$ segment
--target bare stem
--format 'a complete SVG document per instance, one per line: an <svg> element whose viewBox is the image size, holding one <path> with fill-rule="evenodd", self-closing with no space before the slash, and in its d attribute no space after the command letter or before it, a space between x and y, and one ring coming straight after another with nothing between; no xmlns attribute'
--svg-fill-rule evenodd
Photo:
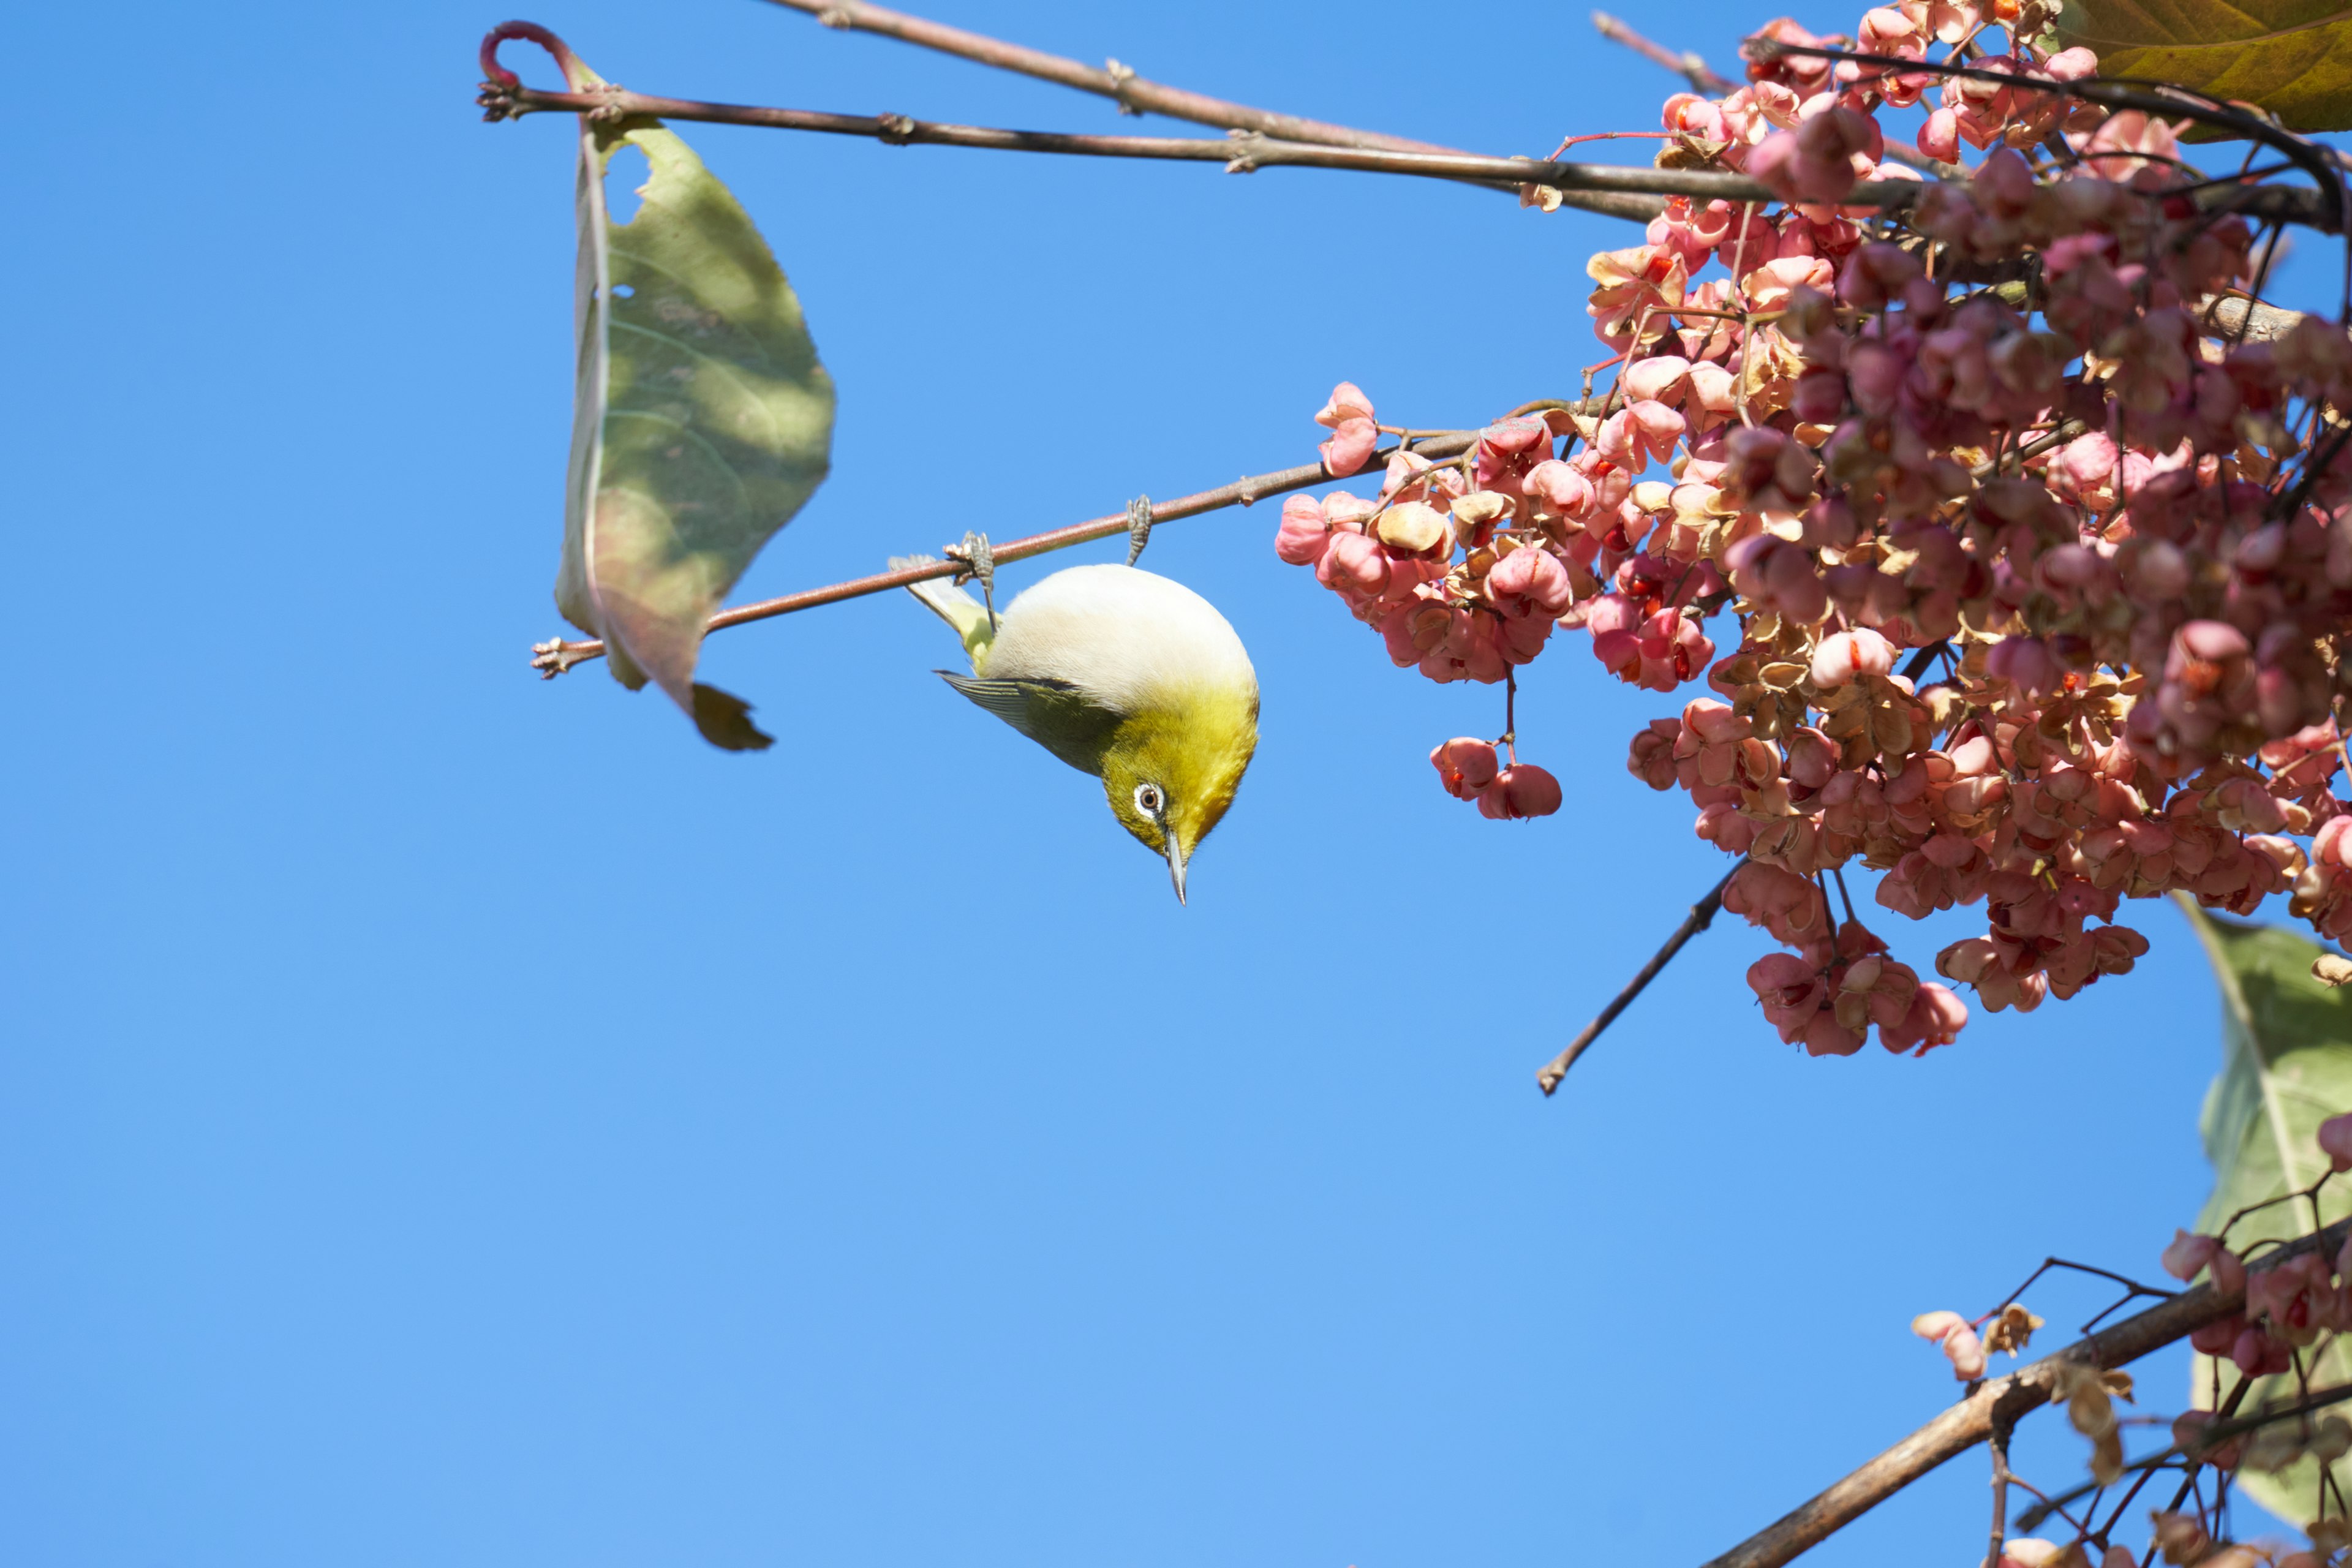
<svg viewBox="0 0 2352 1568"><path fill-rule="evenodd" d="M1992 1503L1989 1550L1982 1568L1998 1568L2005 1544L2008 1491L2012 1478L2008 1462L2011 1430L2009 1423L1995 1421L1990 1436Z"/></svg>
<svg viewBox="0 0 2352 1568"><path fill-rule="evenodd" d="M1539 185L1617 198L1593 207L1610 215L1645 221L1662 210L1655 195L1760 202L1773 199L1761 184L1742 176L1705 171L1654 169L1453 153L1429 153L1349 148L1270 140L1250 132L1218 139L1063 133L926 121L898 114L871 116L671 99L607 86L584 92L553 92L488 80L478 98L488 120L515 119L537 110L729 124L873 138L893 145L926 144L1065 155L1215 163L1236 174L1274 166L1317 167L1496 184L1517 191ZM1902 206L1916 199L1923 185L1912 180L1858 184L1843 205Z"/></svg>
<svg viewBox="0 0 2352 1568"><path fill-rule="evenodd" d="M1246 106L1152 82L1113 59L1100 68L856 0L768 0L772 4L810 14L830 27L872 33L1114 100L1126 113L1152 112L1196 123L1255 132L1284 140L1392 151L1447 152L1444 146Z"/></svg>
<svg viewBox="0 0 2352 1568"><path fill-rule="evenodd" d="M2011 1423L2049 1401L2063 1373L2079 1364L2111 1369L2137 1360L2242 1308L2244 1293L2220 1291L2209 1281L2001 1378L1980 1381L1955 1405L1780 1521L1706 1565L1709 1568L1778 1568L1936 1468L1992 1436L1997 1416ZM2352 1234L2352 1218L2266 1255L2249 1269L2267 1268L2288 1258L2316 1250L2331 1254Z"/></svg>
<svg viewBox="0 0 2352 1568"><path fill-rule="evenodd" d="M1684 76L1699 94L1720 95L1734 91L1738 84L1714 71L1697 53L1689 50L1678 54L1638 33L1620 18L1596 9L1591 16L1596 30L1605 38L1626 47L1664 68Z"/></svg>
<svg viewBox="0 0 2352 1568"><path fill-rule="evenodd" d="M710 619L707 630L715 631L951 575L963 568L950 560L888 572L721 611ZM1151 505L1153 525L1237 505L1246 506L1261 499L1337 479L1320 462L1238 479L1228 485ZM1124 511L992 546L992 560L1001 564L1128 531L1132 522ZM531 667L550 679L582 662L602 657L607 649L602 640L569 641L559 637L533 646ZM1432 458L1453 457L1475 446L1477 432L1436 432L1415 437L1414 451ZM1375 471L1398 447L1377 450L1365 465Z"/></svg>
<svg viewBox="0 0 2352 1568"><path fill-rule="evenodd" d="M1736 865L1690 911L1670 937L1611 1003L1537 1076L1543 1094L1552 1095L1570 1068L1589 1047L1642 993L1691 938L1707 928L1721 905L1723 894L1738 868Z"/></svg>
<svg viewBox="0 0 2352 1568"><path fill-rule="evenodd" d="M2268 1425L2309 1415L2314 1412L2352 1399L2352 1384L2331 1387L2284 1406L2262 1410L2242 1418L2215 1421L2186 1443L2178 1443L2125 1467L2127 1471L2153 1469L2180 1458L2195 1457ZM2020 1529L2030 1530L2067 1503L2095 1491L2107 1483L2093 1481L2040 1503L2020 1517Z"/></svg>
<svg viewBox="0 0 2352 1568"><path fill-rule="evenodd" d="M1433 153L1456 153L1446 146L1248 106L1150 81L1114 58L1100 68L856 0L768 0L772 4L814 15L827 26L869 32L1114 100L1126 114L1157 113L1174 119L1286 141L1366 150ZM1636 214L1603 193L1561 189L1561 200L1572 206L1645 222L1652 214Z"/></svg>

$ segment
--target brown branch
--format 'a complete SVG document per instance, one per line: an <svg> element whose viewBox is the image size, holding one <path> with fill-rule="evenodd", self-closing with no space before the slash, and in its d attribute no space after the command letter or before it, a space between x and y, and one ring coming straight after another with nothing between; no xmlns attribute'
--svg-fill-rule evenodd
<svg viewBox="0 0 2352 1568"><path fill-rule="evenodd" d="M1662 68L1679 74L1690 82L1694 90L1703 94L1720 95L1735 91L1738 84L1713 70L1696 52L1687 50L1678 54L1638 33L1620 18L1596 9L1591 18L1597 31L1605 38L1627 47Z"/></svg>
<svg viewBox="0 0 2352 1568"><path fill-rule="evenodd" d="M2050 1401L2064 1372L2074 1365L2116 1368L2145 1356L2243 1308L2243 1291L2222 1292L2208 1282L2003 1377L1978 1382L1958 1403L1795 1510L1712 1562L1705 1568L1778 1568L1941 1464L1991 1436L1997 1419L2011 1423ZM2248 1268L2253 1272L2315 1250L2333 1253L2352 1233L2352 1218L2270 1253Z"/></svg>
<svg viewBox="0 0 2352 1568"><path fill-rule="evenodd" d="M956 574L964 569L958 562L941 561L926 566L905 568L720 611L709 621L707 631L715 631ZM1190 517L1331 480L1335 477L1319 462L1239 479L1222 487L1151 505L1152 524ZM992 546L992 559L999 564L1126 532L1132 527L1129 512L1121 512ZM577 664L604 656L606 645L601 640L571 641L557 637L533 646L531 666L550 679ZM1433 458L1457 456L1475 446L1477 431L1433 434L1417 438L1411 450ZM1375 472L1398 448L1392 447L1375 451L1365 468Z"/></svg>
<svg viewBox="0 0 2352 1568"><path fill-rule="evenodd" d="M2247 342L2265 342L2283 338L2303 321L2305 315L2236 296L2209 297L2199 314L2200 321Z"/></svg>
<svg viewBox="0 0 2352 1568"><path fill-rule="evenodd" d="M1099 69L1075 60L855 0L768 0L772 4L814 15L827 26L869 32L1114 100L1125 114L1158 113L1174 119L1292 142L1375 151L1439 153L1457 152L1445 146L1252 107L1153 82L1114 59ZM1644 223L1656 213L1636 213L1601 193L1562 189L1560 197L1569 205Z"/></svg>
<svg viewBox="0 0 2352 1568"><path fill-rule="evenodd" d="M559 111L619 118L644 117L867 137L896 145L920 143L996 151L1221 163L1232 174L1277 166L1319 167L1520 187L1540 185L1612 198L1593 210L1645 222L1664 209L1653 197L1661 195L1761 203L1776 199L1760 184L1736 174L1459 153L1426 153L1356 149L1269 140L1249 132L1221 139L1076 134L929 122L895 114L870 116L672 99L607 87L585 92L553 92L492 81L477 96L488 120L518 119L532 111ZM1916 181L1859 183L1842 205L1907 206L1924 187Z"/></svg>
<svg viewBox="0 0 2352 1568"><path fill-rule="evenodd" d="M1707 929L1721 904L1724 892L1739 867L1736 865L1690 911L1670 937L1611 1003L1576 1037L1561 1053L1538 1072L1538 1082L1544 1095L1552 1095L1566 1074L1586 1049L1640 994L1692 937Z"/></svg>
<svg viewBox="0 0 2352 1568"><path fill-rule="evenodd" d="M1276 139L1370 149L1428 152L1454 151L1444 146L1242 105L1150 81L1114 60L1098 69L1077 61L856 0L768 0L772 4L810 14L830 27L869 32L1114 100L1126 113L1153 112L1191 122L1255 132Z"/></svg>

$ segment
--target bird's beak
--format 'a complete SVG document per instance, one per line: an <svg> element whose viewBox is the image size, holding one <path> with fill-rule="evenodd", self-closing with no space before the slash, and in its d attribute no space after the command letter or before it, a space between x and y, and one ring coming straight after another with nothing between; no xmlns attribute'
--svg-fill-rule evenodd
<svg viewBox="0 0 2352 1568"><path fill-rule="evenodd" d="M1166 853L1171 871L1173 887L1181 906L1186 902L1185 893L1187 856L1175 837L1170 835Z"/></svg>

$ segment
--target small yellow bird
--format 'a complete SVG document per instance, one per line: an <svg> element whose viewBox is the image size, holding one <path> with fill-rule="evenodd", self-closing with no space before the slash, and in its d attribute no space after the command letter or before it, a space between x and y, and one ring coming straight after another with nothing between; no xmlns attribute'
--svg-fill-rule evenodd
<svg viewBox="0 0 2352 1568"><path fill-rule="evenodd" d="M1188 860L1228 809L1256 747L1259 693L1252 664L1234 627L1205 599L1177 582L1126 565L1091 564L1058 571L1022 593L1000 616L962 591L939 579L913 584L910 591L957 631L971 659L972 676L938 672L960 692L1076 769L1101 777L1110 809L1129 833L1167 861L1180 903L1184 900ZM892 559L893 569L930 563L919 556Z"/></svg>

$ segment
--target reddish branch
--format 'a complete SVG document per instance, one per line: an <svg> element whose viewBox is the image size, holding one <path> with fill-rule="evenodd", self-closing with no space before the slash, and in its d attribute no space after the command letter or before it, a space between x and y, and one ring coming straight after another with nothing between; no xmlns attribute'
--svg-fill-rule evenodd
<svg viewBox="0 0 2352 1568"><path fill-rule="evenodd" d="M1778 1568L1906 1486L2032 1410L2049 1402L2070 1365L2117 1368L2185 1338L2200 1327L2240 1312L2244 1292L2221 1292L2209 1282L2003 1377L1976 1383L1959 1403L1782 1519L1710 1563L1704 1568ZM2273 1250L2247 1267L2255 1273L2314 1250L2331 1256L2352 1232L2352 1218Z"/></svg>
<svg viewBox="0 0 2352 1568"><path fill-rule="evenodd" d="M707 630L714 631L953 575L964 569L957 562L944 561L929 565L885 573L721 611L710 619ZM1151 505L1154 526L1328 481L1336 478L1319 462L1239 479L1225 486ZM1127 532L1132 525L1129 513L1121 512L992 546L992 559L1000 564ZM604 655L606 647L602 640L572 641L557 638L532 647L532 667L551 679L574 665ZM1412 450L1433 459L1457 456L1475 444L1476 432L1451 432L1415 438ZM1376 471L1397 448L1390 447L1375 452L1367 466Z"/></svg>

